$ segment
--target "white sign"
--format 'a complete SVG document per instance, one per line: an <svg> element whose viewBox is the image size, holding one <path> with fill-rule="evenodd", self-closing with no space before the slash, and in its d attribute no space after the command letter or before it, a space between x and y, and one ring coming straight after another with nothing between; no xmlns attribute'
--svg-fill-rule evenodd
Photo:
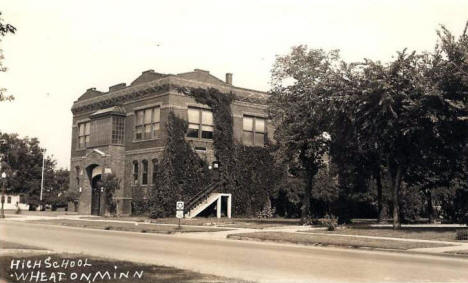
<svg viewBox="0 0 468 283"><path fill-rule="evenodd" d="M176 204L176 210L184 210L184 202L180 201L179 200Z"/></svg>
<svg viewBox="0 0 468 283"><path fill-rule="evenodd" d="M176 218L183 218L183 210L177 210L176 213Z"/></svg>

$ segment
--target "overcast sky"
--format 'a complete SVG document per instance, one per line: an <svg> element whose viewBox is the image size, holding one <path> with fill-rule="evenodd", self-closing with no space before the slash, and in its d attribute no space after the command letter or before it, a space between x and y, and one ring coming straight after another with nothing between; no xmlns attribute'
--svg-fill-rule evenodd
<svg viewBox="0 0 468 283"><path fill-rule="evenodd" d="M17 28L17 34L4 37L0 44L5 56L4 64L10 69L5 73L0 73L0 87L4 87L17 98L13 103L0 102L0 131L38 138L49 154L56 158L60 167L69 167L70 157L72 115L70 111L73 102L90 87L105 91L112 85L122 82L129 83L145 70L151 69L164 73L181 73L198 68L208 70L223 80L225 72L233 72L233 85L262 90L269 90L270 71L275 55L287 53L293 45L306 44L311 48L340 49L345 60L358 61L365 57L386 61L398 50L406 47L412 50L432 50L436 39L436 30L441 23L457 35L461 33L468 18L468 1L407 1L285 1L126 1L42 1L0 0L0 7L4 20Z"/></svg>

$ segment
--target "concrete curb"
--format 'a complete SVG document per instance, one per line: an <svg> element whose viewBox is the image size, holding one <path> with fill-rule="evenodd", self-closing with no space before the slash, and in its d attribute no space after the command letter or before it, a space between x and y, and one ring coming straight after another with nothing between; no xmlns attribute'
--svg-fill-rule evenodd
<svg viewBox="0 0 468 283"><path fill-rule="evenodd" d="M324 244L318 244L310 243L312 244L302 243L295 243L290 241L280 240L269 240L254 238L243 236L231 235L227 235L226 239L247 241L260 242L265 242L285 244L291 244L301 246L331 247L337 248L356 249L372 251L379 251L395 253L401 253L417 255L426 255L444 257L454 258L467 259L468 261L468 255L457 254L443 253L427 252L407 250L378 248L369 247L353 246L342 245Z"/></svg>

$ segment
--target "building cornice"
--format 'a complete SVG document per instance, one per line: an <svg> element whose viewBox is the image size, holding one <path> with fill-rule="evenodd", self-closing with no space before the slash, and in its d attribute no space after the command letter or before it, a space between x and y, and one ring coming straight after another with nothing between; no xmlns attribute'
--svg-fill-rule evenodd
<svg viewBox="0 0 468 283"><path fill-rule="evenodd" d="M109 92L99 96L74 102L71 110L74 115L80 112L90 111L123 104L126 102L156 95L171 91L175 91L182 94L182 89L199 88L214 88L224 93L230 93L234 94L235 100L250 103L265 104L269 96L267 93L243 88L236 87L227 84L223 85L184 79L172 75L157 80L138 85L126 87L127 88Z"/></svg>

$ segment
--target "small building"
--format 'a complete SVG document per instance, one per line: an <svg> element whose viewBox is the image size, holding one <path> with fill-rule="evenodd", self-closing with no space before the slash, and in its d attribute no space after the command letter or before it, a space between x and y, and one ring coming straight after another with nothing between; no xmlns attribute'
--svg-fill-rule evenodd
<svg viewBox="0 0 468 283"><path fill-rule="evenodd" d="M18 208L22 210L29 210L29 204L28 204L24 202L24 198L19 195L12 195L9 194L5 195L4 209L7 210L17 210Z"/></svg>
<svg viewBox="0 0 468 283"><path fill-rule="evenodd" d="M187 140L200 157L210 163L214 161L213 142L214 121L210 107L196 102L193 97L184 94L181 88L214 88L223 93L232 93L235 99L231 106L233 118L233 135L236 142L252 146L263 146L266 138L272 139L272 124L267 118L266 107L267 93L249 89L237 87L232 84L232 74L227 73L224 81L203 70L195 69L194 71L175 75L158 73L152 70L145 71L129 85L122 83L112 86L105 92L90 88L75 101L71 109L73 114L70 177L70 188L79 193L78 213L100 215L104 213L102 190L99 185L103 174L112 172L121 180L120 189L116 191L117 214L128 216L131 212L132 191L136 187L148 187L153 184L155 167L160 159L167 140L166 124L170 110L188 122Z"/></svg>

